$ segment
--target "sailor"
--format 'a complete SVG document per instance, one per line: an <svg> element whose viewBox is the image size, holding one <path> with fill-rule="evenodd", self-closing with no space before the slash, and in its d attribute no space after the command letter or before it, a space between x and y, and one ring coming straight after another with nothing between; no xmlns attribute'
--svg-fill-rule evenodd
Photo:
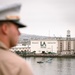
<svg viewBox="0 0 75 75"><path fill-rule="evenodd" d="M0 7L0 75L33 75L32 69L31 69L26 61L22 58L16 54L11 52L10 49L15 46L17 45L19 36L20 36L20 33L19 28L22 28L27 26L25 25L21 23L20 24L20 20L19 13L21 8L21 4L11 4L13 5L1 6Z"/></svg>

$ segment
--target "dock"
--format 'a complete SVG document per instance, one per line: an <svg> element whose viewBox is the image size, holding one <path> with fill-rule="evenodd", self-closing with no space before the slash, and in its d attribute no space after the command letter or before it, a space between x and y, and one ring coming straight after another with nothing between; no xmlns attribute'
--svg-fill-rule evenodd
<svg viewBox="0 0 75 75"><path fill-rule="evenodd" d="M75 55L63 55L51 54L28 54L22 57L46 57L59 58L63 58L61 57L66 58L75 58Z"/></svg>

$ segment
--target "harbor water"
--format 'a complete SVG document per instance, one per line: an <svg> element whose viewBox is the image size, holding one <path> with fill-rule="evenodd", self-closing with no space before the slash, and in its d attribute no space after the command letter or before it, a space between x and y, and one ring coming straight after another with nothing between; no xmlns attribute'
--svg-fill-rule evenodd
<svg viewBox="0 0 75 75"><path fill-rule="evenodd" d="M32 69L35 75L74 75L75 73L75 58L49 58L45 57L47 58L43 57L29 57L24 59L30 64L30 66ZM42 61L40 62L38 64L38 61Z"/></svg>

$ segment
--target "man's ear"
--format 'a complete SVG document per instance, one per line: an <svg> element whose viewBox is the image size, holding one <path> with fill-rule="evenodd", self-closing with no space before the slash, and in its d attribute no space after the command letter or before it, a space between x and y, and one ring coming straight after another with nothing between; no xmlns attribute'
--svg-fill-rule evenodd
<svg viewBox="0 0 75 75"><path fill-rule="evenodd" d="M3 34L7 35L8 33L8 27L7 23L3 23L2 28L1 26L2 32Z"/></svg>

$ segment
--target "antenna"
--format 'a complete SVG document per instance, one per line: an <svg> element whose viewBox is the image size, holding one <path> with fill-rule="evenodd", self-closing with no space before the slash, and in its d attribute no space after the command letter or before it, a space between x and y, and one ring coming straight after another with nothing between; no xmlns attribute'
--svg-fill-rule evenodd
<svg viewBox="0 0 75 75"><path fill-rule="evenodd" d="M49 38L50 36L50 28L49 30Z"/></svg>

